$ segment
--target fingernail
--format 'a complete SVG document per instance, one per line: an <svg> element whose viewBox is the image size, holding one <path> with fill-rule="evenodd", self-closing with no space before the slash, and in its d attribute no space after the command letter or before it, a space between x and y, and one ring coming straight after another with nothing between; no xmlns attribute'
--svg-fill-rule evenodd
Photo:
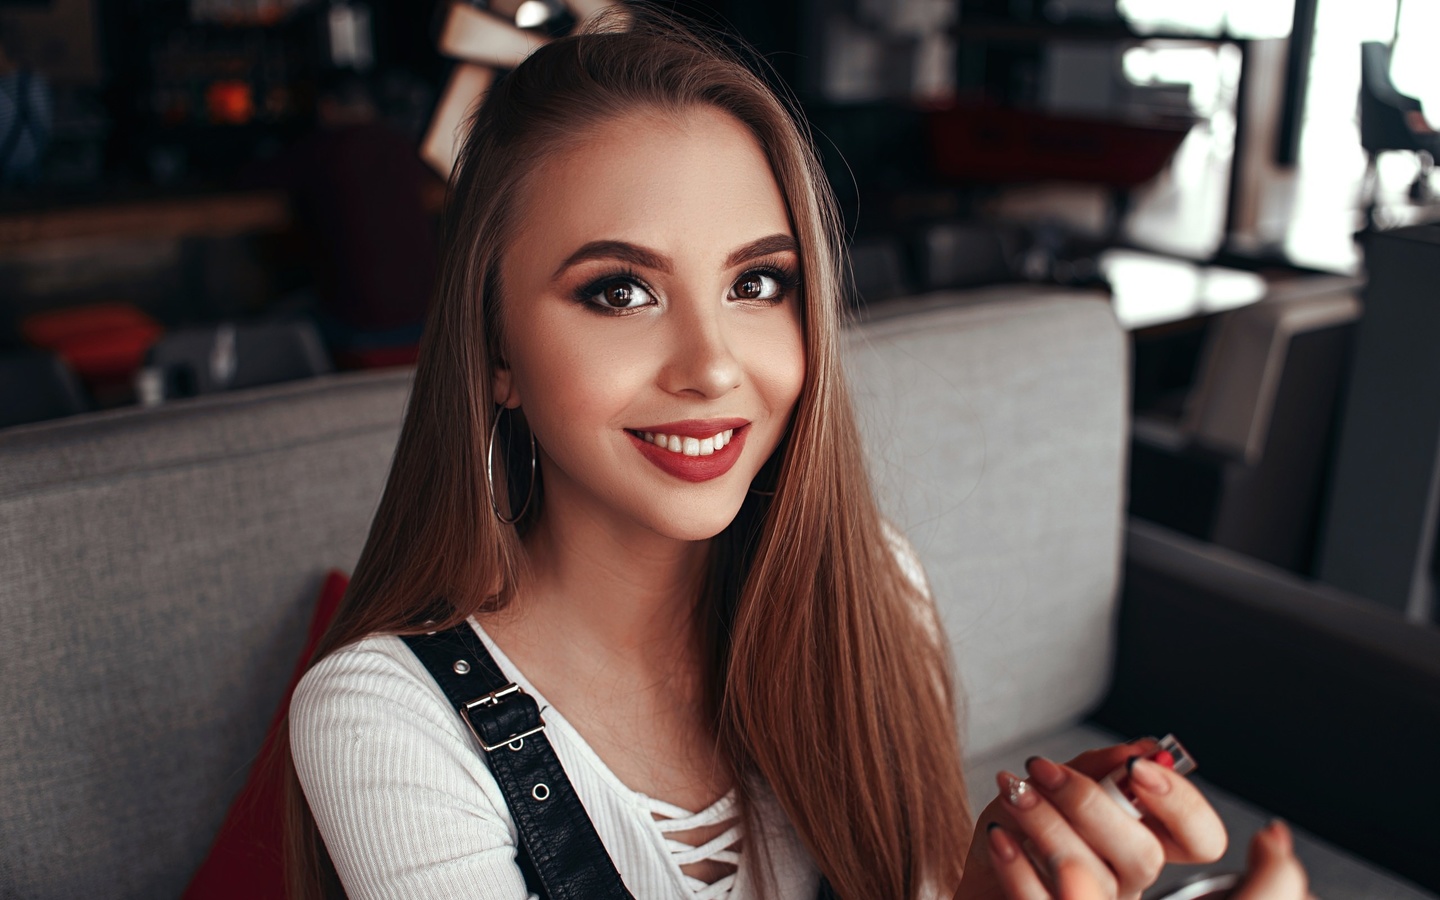
<svg viewBox="0 0 1440 900"><path fill-rule="evenodd" d="M1293 837L1287 823L1283 819L1274 818L1265 826L1276 848L1285 853L1293 853Z"/></svg>
<svg viewBox="0 0 1440 900"><path fill-rule="evenodd" d="M1064 769L1049 760L1039 756L1033 756L1026 760L1025 766L1028 774L1042 788L1046 790L1055 790L1065 783L1067 775Z"/></svg>
<svg viewBox="0 0 1440 900"><path fill-rule="evenodd" d="M992 855L1003 862L1012 862L1018 857L1018 846L998 822L992 822L987 825L987 839Z"/></svg>
<svg viewBox="0 0 1440 900"><path fill-rule="evenodd" d="M1153 736L1140 736L1131 739L1125 743L1130 744L1136 744L1144 742L1158 743L1159 739Z"/></svg>
<svg viewBox="0 0 1440 900"><path fill-rule="evenodd" d="M1008 772L1000 772L997 778L1002 795L1006 797L1007 801L1017 809L1031 809L1039 802L1039 798L1027 782Z"/></svg>
<svg viewBox="0 0 1440 900"><path fill-rule="evenodd" d="M1131 781L1139 787L1152 794L1161 795L1168 793L1170 784L1163 774L1163 767L1153 761L1140 757L1132 757L1127 763Z"/></svg>

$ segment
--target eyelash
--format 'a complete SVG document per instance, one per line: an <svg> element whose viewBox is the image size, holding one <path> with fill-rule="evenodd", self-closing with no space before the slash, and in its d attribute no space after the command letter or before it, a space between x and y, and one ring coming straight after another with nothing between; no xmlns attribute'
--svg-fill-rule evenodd
<svg viewBox="0 0 1440 900"><path fill-rule="evenodd" d="M619 316L630 314L645 307L637 307L629 309L609 307L592 299L610 287L624 285L636 286L652 296L656 293L633 269L625 268L596 278L576 289L574 298L578 303L591 309L602 315ZM758 275L771 278L775 281L779 289L776 297L772 299L747 301L769 305L776 305L801 285L799 275L793 268L780 264L763 262L748 268L732 283L732 287L749 277Z"/></svg>

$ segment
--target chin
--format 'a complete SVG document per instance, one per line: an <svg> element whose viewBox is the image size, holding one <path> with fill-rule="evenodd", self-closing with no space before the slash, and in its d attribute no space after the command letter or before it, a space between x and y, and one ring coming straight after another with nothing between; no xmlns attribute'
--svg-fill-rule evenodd
<svg viewBox="0 0 1440 900"><path fill-rule="evenodd" d="M743 497L731 504L696 502L685 504L683 508L657 512L656 516L650 517L651 528L657 533L672 539L686 541L706 541L718 535L733 522L738 514Z"/></svg>

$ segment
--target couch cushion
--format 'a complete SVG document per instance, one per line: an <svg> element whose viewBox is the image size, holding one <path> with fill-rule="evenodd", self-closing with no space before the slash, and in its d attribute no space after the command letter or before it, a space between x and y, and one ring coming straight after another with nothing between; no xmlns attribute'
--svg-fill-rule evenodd
<svg viewBox="0 0 1440 900"><path fill-rule="evenodd" d="M1107 302L1094 294L1027 288L930 296L881 307L851 335L847 365L878 491L887 514L905 531L924 564L952 645L968 710L967 752L973 756L1077 721L1102 698L1111 666L1121 537L1127 418L1128 347Z"/></svg>
<svg viewBox="0 0 1440 900"><path fill-rule="evenodd" d="M7 788L0 814L0 897L178 897L212 840L264 734L305 636L306 622L326 568L354 566L392 454L409 379L408 373L339 376L138 411L96 415L6 431L0 438L0 681L0 780Z"/></svg>

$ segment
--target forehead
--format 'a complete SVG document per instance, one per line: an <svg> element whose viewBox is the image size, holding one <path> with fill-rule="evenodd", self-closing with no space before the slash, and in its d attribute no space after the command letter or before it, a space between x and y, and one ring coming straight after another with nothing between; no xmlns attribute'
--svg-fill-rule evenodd
<svg viewBox="0 0 1440 900"><path fill-rule="evenodd" d="M576 247L593 240L617 240L638 243L674 258L678 265L703 265L723 259L732 249L764 235L792 233L784 198L754 133L731 115L710 107L693 107L676 112L642 109L606 122L538 165L520 197L516 236L506 260L507 277L525 273L508 271L516 267L539 270L547 277Z"/></svg>

